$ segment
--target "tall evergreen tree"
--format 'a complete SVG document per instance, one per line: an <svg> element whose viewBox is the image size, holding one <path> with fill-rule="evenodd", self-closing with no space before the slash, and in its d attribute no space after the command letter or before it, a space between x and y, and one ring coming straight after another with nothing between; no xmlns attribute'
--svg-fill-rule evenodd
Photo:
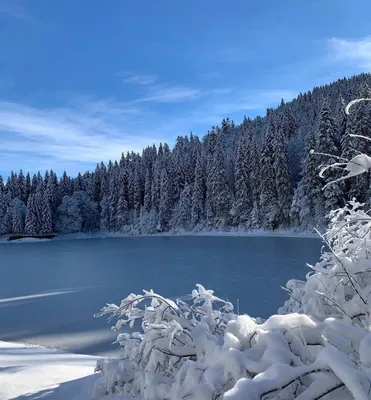
<svg viewBox="0 0 371 400"><path fill-rule="evenodd" d="M237 151L234 175L235 173L235 208L234 206L235 220L237 225L248 226L250 220L253 203L253 196L251 188L249 166L251 155L251 133L248 128L249 127L243 125L240 135Z"/></svg>
<svg viewBox="0 0 371 400"><path fill-rule="evenodd" d="M273 168L275 175L275 183L277 198L277 203L276 224L283 229L289 227L290 215L290 209L293 197L293 193L291 173L289 165L287 142L283 132L283 128L279 123L273 139L273 147L274 151L273 156Z"/></svg>
<svg viewBox="0 0 371 400"><path fill-rule="evenodd" d="M191 190L191 185L187 183L181 193L179 202L177 210L177 214L175 220L175 227L180 227L187 230L190 228L191 220L192 195Z"/></svg>
<svg viewBox="0 0 371 400"><path fill-rule="evenodd" d="M318 160L320 165L333 164L337 162L337 158L341 153L339 136L335 122L330 112L327 101L324 101L322 107L319 119L319 124L317 140L317 151L320 155ZM330 211L338 208L344 204L344 196L341 183L336 183L329 186L323 191L323 199L324 215L328 215ZM336 178L336 173L332 170L328 170L325 175L324 183L326 184L332 181ZM318 200L320 203L321 199Z"/></svg>
<svg viewBox="0 0 371 400"><path fill-rule="evenodd" d="M261 160L260 167L262 180L260 186L260 206L263 217L262 224L265 229L273 229L277 228L276 221L276 215L278 211L278 201L277 197L275 175L273 167L274 158L273 157L273 143L276 132L276 128L272 115L269 119L267 131L263 143L261 153Z"/></svg>
<svg viewBox="0 0 371 400"><path fill-rule="evenodd" d="M171 216L172 212L171 189L171 184L166 169L163 169L161 176L161 194L159 208L159 230L164 231L168 230Z"/></svg>
<svg viewBox="0 0 371 400"><path fill-rule="evenodd" d="M204 209L205 187L205 182L204 169L202 157L201 152L197 156L195 172L195 177L194 181L192 197L191 214L191 221L193 226L195 226L201 222L204 218Z"/></svg>
<svg viewBox="0 0 371 400"><path fill-rule="evenodd" d="M28 234L35 234L39 233L37 217L37 215L36 194L31 194L28 200L26 211L25 226L25 232Z"/></svg>
<svg viewBox="0 0 371 400"><path fill-rule="evenodd" d="M230 191L225 163L226 160L222 137L219 135L216 145L215 151L213 154L209 171L210 177L208 181L207 194L207 198L209 223L215 227L219 227L227 225L230 218L231 195Z"/></svg>
<svg viewBox="0 0 371 400"><path fill-rule="evenodd" d="M152 200L151 195L151 178L150 171L147 167L146 172L145 178L144 197L144 209L147 213L148 212L150 211L152 207L151 200Z"/></svg>

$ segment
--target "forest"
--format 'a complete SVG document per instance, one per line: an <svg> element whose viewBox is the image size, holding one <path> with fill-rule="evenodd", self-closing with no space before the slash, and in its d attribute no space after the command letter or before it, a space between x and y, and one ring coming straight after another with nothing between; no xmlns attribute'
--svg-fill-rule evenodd
<svg viewBox="0 0 371 400"><path fill-rule="evenodd" d="M152 234L162 232L196 232L208 230L277 230L294 229L308 231L326 227L328 213L341 207L354 198L359 202L370 206L371 191L369 173L323 188L338 175L335 170L327 170L321 179L318 174L321 166L336 163L340 158L349 159L357 153L371 154L371 142L350 136L356 134L371 138L371 104L367 102L356 103L352 112L347 116L344 110L347 103L359 97L371 97L371 74L360 74L299 94L293 101L285 103L283 99L276 109L267 109L265 117L246 118L239 125L226 117L219 126L213 126L202 139L192 134L178 137L172 149L167 143L146 147L140 155L133 152L123 153L121 159L98 163L95 170L82 172L72 178L65 171L59 179L53 170L35 174L12 171L5 181L0 176L0 234L39 234L80 232L100 229L105 231L132 234Z"/></svg>

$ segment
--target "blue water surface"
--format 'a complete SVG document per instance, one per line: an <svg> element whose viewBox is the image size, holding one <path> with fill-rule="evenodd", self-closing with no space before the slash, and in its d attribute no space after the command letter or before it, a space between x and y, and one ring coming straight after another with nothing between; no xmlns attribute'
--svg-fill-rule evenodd
<svg viewBox="0 0 371 400"><path fill-rule="evenodd" d="M202 236L176 237L147 237L65 240L35 243L0 244L0 340L34 343L61 348L74 352L93 354L109 354L116 348L111 344L117 334L111 331L106 318L94 318L93 314L98 312L106 303L118 303L130 293L139 293L144 289L151 289L160 294L174 299L190 293L197 282L214 291L217 296L227 299L239 307L239 312L262 317L266 317L275 312L288 296L281 288L289 278L303 279L309 270L305 264L317 262L320 254L321 243L319 239L274 237L208 237Z"/></svg>

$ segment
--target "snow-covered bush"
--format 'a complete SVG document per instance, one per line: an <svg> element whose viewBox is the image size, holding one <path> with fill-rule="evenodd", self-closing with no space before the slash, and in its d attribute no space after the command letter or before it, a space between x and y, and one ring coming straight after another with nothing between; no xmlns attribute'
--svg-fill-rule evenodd
<svg viewBox="0 0 371 400"><path fill-rule="evenodd" d="M134 325L137 320L141 322L142 332L119 334L117 341L121 344L121 358L98 361L96 370L101 372L102 376L95 386L95 396L113 394L151 400L166 399L178 400L183 399L205 400L214 399L317 399L368 399L371 392L371 334L366 330L343 320L331 318L321 321L303 314L273 315L266 321L232 313L232 305L215 297L212 292L199 285L193 292L191 302L180 300L173 302L150 291L140 295L131 294L119 306L107 305L100 315L107 314L119 318L114 329L119 329L126 324ZM145 301L151 301L148 305L140 307Z"/></svg>
<svg viewBox="0 0 371 400"><path fill-rule="evenodd" d="M331 220L329 227L323 238L326 248L322 255L321 260L314 266L309 266L312 270L308 274L305 282L290 280L286 285L291 297L279 311L283 314L290 312L301 312L315 317L320 320L330 317L340 318L366 327L370 325L371 266L371 217L363 209L362 205L352 200L346 207L334 211L330 214Z"/></svg>
<svg viewBox="0 0 371 400"><path fill-rule="evenodd" d="M119 306L107 305L99 315L109 314L118 320L114 329L119 329L128 323L132 328L140 322L141 332L119 334L117 340L121 348L121 358L98 361L96 369L102 374L95 387L94 394L100 396L115 393L118 398L128 396L148 400L292 400L320 400L371 399L371 333L370 326L371 276L371 218L355 200L345 207L331 212L328 230L323 236L324 246L321 259L309 272L305 282L290 280L286 285L291 297L279 311L265 321L245 315L234 315L232 305L214 296L213 292L199 285L188 301L182 300L172 301L150 291L140 295L130 294ZM359 175L371 168L371 158L365 155L357 155L351 161L336 164L335 168L344 167L344 176L338 179Z"/></svg>
<svg viewBox="0 0 371 400"><path fill-rule="evenodd" d="M86 192L82 191L77 191L70 196L66 195L63 197L61 205L58 207L57 214L56 231L63 233L69 233L83 231L95 228L98 226L99 218L98 205L90 198Z"/></svg>

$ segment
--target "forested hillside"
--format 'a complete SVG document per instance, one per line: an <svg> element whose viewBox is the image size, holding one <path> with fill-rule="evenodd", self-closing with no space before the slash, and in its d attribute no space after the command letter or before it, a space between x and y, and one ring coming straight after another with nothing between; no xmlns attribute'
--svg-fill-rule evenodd
<svg viewBox="0 0 371 400"><path fill-rule="evenodd" d="M358 151L371 155L370 143L348 136L353 133L371 137L371 103L357 103L350 115L345 115L344 108L347 103L359 97L370 97L371 74L362 74L348 79L344 79L302 94L286 105L283 100L277 109L268 109L265 117L245 118L240 125L228 119L223 120L220 127L214 127L201 139L194 135L178 137L172 150L166 143L144 149L142 154L128 153L119 160L98 164L93 172L79 173L77 177L71 177L64 173L60 180L53 171L47 171L43 177L40 173L31 176L20 171L11 173L6 182L0 177L0 234L18 233L43 234L54 232L68 233L95 229L131 233L153 233L174 230L196 231L206 229L228 230L233 227L244 229L276 229L299 228L304 230L324 226L329 211L344 205L346 201L354 197L361 202L368 202L371 195L370 178L367 174L332 186L322 191L324 184L334 178L334 172L328 171L322 180L318 175L318 166L335 162L334 156L349 158ZM314 149L318 154L310 155L309 149Z"/></svg>

